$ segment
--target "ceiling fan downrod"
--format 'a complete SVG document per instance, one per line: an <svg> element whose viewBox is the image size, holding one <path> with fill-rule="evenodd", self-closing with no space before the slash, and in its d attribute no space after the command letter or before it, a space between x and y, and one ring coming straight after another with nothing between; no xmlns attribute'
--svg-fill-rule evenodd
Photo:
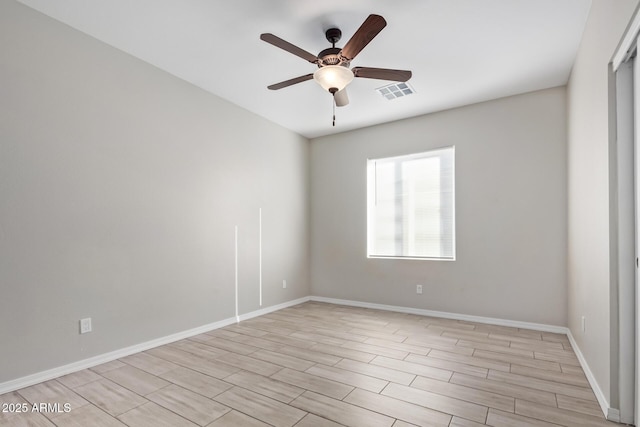
<svg viewBox="0 0 640 427"><path fill-rule="evenodd" d="M340 29L336 28L328 28L330 29L326 30L325 35L326 39L331 43L333 48L335 48L335 44L341 39L342 33Z"/></svg>

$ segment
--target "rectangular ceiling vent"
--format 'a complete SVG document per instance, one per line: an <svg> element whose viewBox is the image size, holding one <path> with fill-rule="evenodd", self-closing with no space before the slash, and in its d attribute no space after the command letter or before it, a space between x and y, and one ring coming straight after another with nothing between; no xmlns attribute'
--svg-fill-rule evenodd
<svg viewBox="0 0 640 427"><path fill-rule="evenodd" d="M399 82L380 87L375 90L387 99L390 100L413 94L415 91L408 83L404 82Z"/></svg>

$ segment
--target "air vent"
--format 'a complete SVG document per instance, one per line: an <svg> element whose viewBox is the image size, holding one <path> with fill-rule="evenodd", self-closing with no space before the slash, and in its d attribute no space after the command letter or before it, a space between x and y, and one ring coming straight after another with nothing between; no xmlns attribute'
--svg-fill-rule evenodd
<svg viewBox="0 0 640 427"><path fill-rule="evenodd" d="M416 91L407 83L400 83L400 82L384 86L376 89L382 96L389 100L391 100L413 94Z"/></svg>

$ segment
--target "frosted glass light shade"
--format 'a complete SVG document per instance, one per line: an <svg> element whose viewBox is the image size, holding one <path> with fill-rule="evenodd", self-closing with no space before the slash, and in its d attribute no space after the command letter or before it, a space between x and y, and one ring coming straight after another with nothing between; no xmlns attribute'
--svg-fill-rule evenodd
<svg viewBox="0 0 640 427"><path fill-rule="evenodd" d="M354 78L353 72L348 68L338 65L327 65L314 72L313 76L315 81L324 89L328 91L333 88L337 89L339 91L345 88Z"/></svg>

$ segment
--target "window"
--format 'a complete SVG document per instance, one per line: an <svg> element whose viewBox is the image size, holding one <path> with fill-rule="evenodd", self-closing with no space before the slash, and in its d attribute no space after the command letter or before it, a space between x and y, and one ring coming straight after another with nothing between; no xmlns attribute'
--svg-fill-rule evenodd
<svg viewBox="0 0 640 427"><path fill-rule="evenodd" d="M416 154L387 158L368 160L368 198L368 257L383 258L402 258L455 260L454 147L449 147Z"/></svg>

